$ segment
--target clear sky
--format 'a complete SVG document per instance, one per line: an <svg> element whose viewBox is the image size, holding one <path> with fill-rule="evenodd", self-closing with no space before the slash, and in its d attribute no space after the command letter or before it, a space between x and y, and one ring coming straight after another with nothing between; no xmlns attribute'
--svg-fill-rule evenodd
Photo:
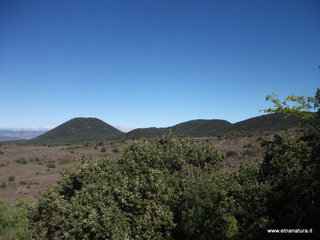
<svg viewBox="0 0 320 240"><path fill-rule="evenodd" d="M283 97L292 93L299 95L313 95L320 84L320 0L192 0L91 0L54 0L1 0L0 5L0 127L27 127L56 126L74 117L96 117L112 125L130 127L168 126L192 119L224 119L234 122L263 114L258 111L271 105L265 101L265 96L274 92Z"/></svg>

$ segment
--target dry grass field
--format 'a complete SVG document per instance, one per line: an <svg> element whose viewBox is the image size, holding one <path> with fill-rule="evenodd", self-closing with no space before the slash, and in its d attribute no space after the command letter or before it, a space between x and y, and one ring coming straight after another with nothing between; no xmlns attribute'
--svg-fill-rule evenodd
<svg viewBox="0 0 320 240"><path fill-rule="evenodd" d="M63 169L70 168L83 159L88 159L95 161L105 157L114 157L120 154L125 146L128 142L116 141L118 142L75 144L77 145L37 145L33 146L27 145L22 146L11 144L1 144L0 149L0 198L8 201L12 203L24 198L37 198L40 191L56 183ZM198 138L192 139L198 143L206 143L216 147L220 150L227 154L226 163L226 169L233 169L238 167L241 162L249 160L258 161L262 161L262 153L260 144L256 137L243 137L241 138L227 139L207 138Z"/></svg>

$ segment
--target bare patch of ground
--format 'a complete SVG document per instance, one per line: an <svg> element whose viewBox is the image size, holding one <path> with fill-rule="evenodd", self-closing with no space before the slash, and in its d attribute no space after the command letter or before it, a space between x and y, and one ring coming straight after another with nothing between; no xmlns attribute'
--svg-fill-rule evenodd
<svg viewBox="0 0 320 240"><path fill-rule="evenodd" d="M63 169L70 168L83 159L90 159L95 161L105 157L111 157L118 156L122 151L127 142L122 141L112 142L88 143L73 145L68 145L22 146L11 144L0 145L0 198L4 199L12 203L26 197L37 198L40 191L56 183ZM196 142L209 144L216 147L227 155L225 162L228 169L233 169L238 167L242 161L262 161L263 154L260 145L261 140L256 137L245 137L229 139L220 139L212 137L213 138L198 138L192 139Z"/></svg>
<svg viewBox="0 0 320 240"><path fill-rule="evenodd" d="M10 144L0 146L0 198L1 198L13 203L23 198L28 197L35 198L39 195L39 191L48 187L56 183L63 169L72 167L82 159L90 159L95 161L105 157L111 157L120 154L125 143L90 143L90 144L55 146L48 145L46 146L21 146Z"/></svg>

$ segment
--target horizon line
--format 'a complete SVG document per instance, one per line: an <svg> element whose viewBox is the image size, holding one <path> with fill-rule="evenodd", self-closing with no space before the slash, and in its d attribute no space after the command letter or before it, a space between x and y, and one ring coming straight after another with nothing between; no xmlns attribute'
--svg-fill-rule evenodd
<svg viewBox="0 0 320 240"><path fill-rule="evenodd" d="M134 130L134 129L153 128L165 128L177 125L178 124L191 121L198 120L222 120L230 122L232 124L246 120L257 117L269 114L273 114L272 113L268 113L266 114L258 115L256 116L247 118L239 121L233 122L229 121L225 119L218 118L204 119L205 118L194 119L183 121L172 125L166 126L156 126L138 127L134 126L118 125L114 125L107 123L110 125L119 130L124 132L128 132ZM55 126L46 126L18 127L1 127L0 125L0 130L22 131L49 131L70 120L77 118L84 118L82 117L74 117L59 124ZM89 118L96 118L103 121L106 123L108 122L96 117L86 117Z"/></svg>

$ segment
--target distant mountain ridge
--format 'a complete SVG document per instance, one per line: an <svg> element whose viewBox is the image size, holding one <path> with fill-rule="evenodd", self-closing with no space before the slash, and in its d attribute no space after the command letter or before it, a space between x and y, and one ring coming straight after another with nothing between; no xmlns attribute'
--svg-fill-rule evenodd
<svg viewBox="0 0 320 240"><path fill-rule="evenodd" d="M124 133L99 119L95 118L74 118L45 133L30 140L27 142L34 143L65 142L103 141L105 140L128 139L133 139L157 137L169 132L172 132L174 135L184 137L203 137L217 136L222 134L226 134L230 132L259 132L263 132L283 130L299 126L299 119L292 117L287 118L281 114L268 114L241 121L233 124L225 120L216 119L208 120L200 119L183 122L170 127L160 128L153 127L149 128L143 128L135 129L127 133Z"/></svg>
<svg viewBox="0 0 320 240"><path fill-rule="evenodd" d="M18 130L4 129L0 129L0 141L7 141L20 140L31 139L44 133L46 131L34 130Z"/></svg>

